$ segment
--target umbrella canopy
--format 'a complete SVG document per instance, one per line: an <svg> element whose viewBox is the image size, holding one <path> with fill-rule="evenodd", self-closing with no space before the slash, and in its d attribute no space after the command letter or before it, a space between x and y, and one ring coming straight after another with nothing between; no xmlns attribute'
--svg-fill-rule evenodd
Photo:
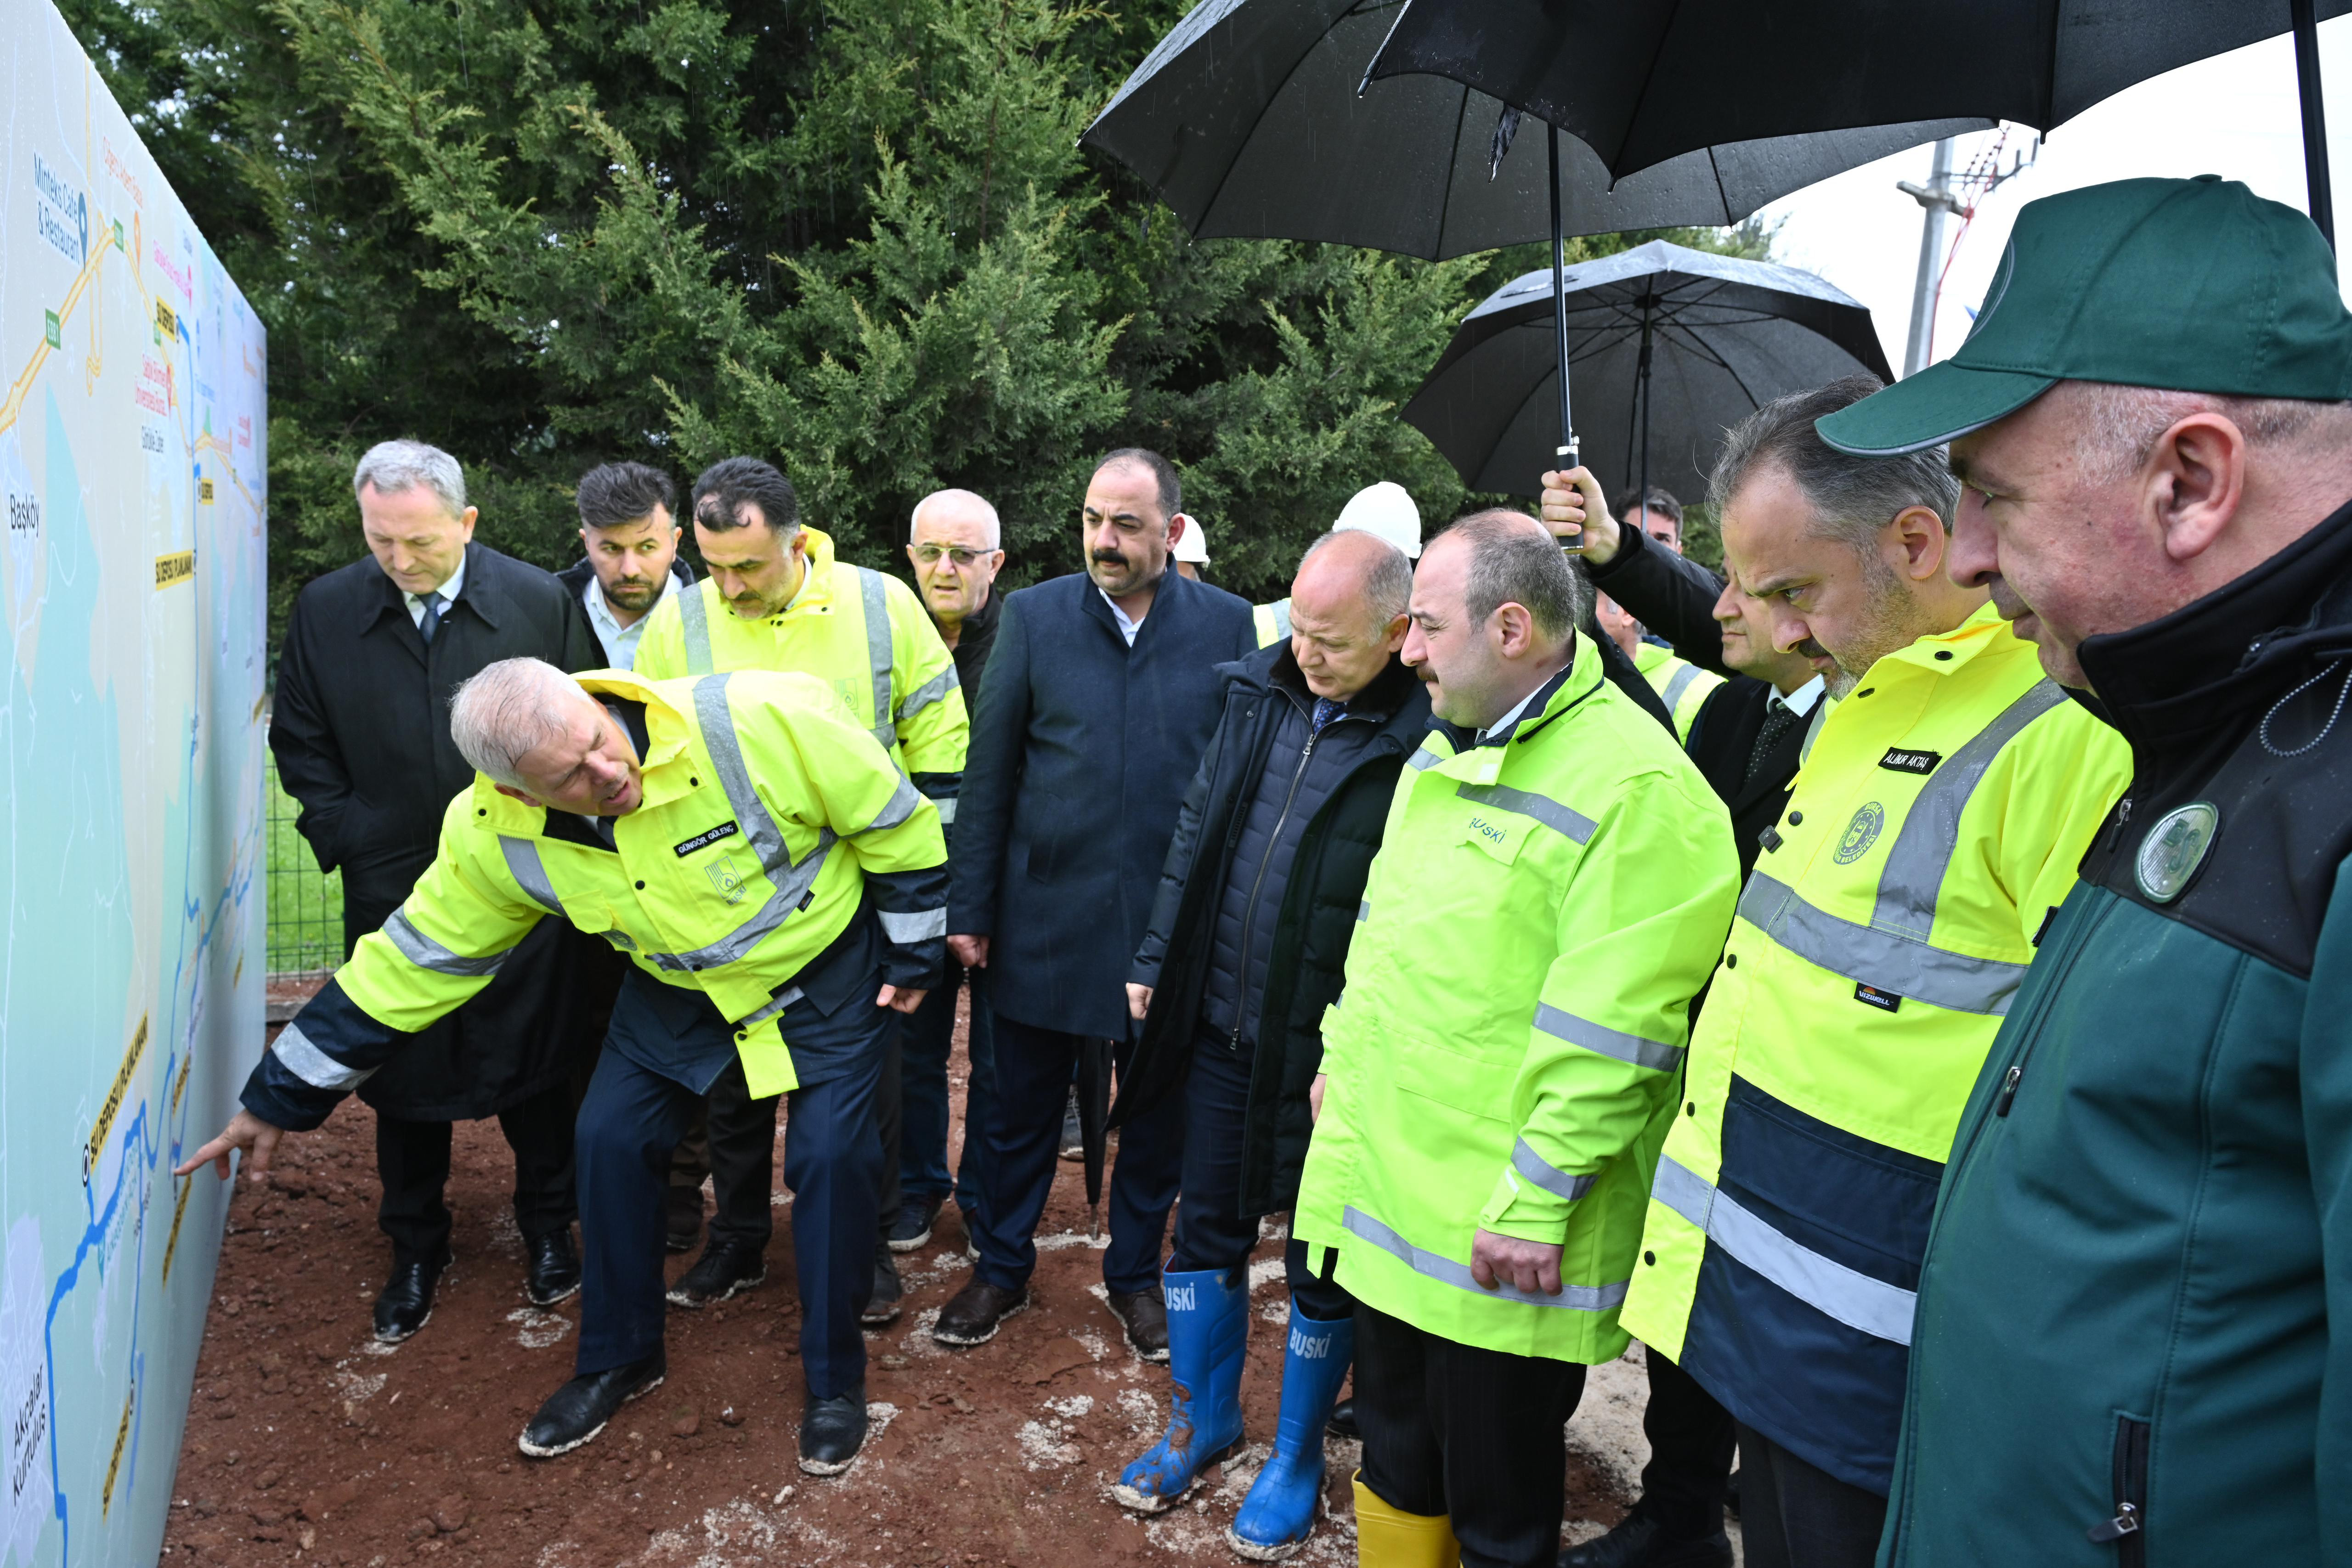
<svg viewBox="0 0 2352 1568"><path fill-rule="evenodd" d="M1758 5L1755 0L1412 0L1369 72L1376 78L1434 72L1513 104L1580 139L1620 180L1664 165L1706 146L1945 116L1992 116L2047 131L2124 88L2168 69L2294 29L2298 33L2307 136L2319 120L2315 20L2352 11L2352 0L1810 0L1804 5ZM2314 180L2314 217L2324 216L2325 143L2305 148Z"/></svg>
<svg viewBox="0 0 2352 1568"><path fill-rule="evenodd" d="M1633 483L1644 471L1645 422L1648 478L1689 499L1698 496L1723 430L1773 397L1864 371L1892 379L1869 310L1818 277L1791 267L1697 251L1661 241L1566 269L1564 281L1572 392L1583 413L1584 461L1612 485ZM1557 433L1557 358L1552 272L1527 273L1488 298L1469 315L1402 416L1426 434L1473 490L1532 495L1552 460Z"/></svg>
<svg viewBox="0 0 2352 1568"><path fill-rule="evenodd" d="M1548 236L1552 196L1543 125L1518 133L1518 115L1494 97L1433 76L1366 82L1365 70L1402 8L1401 0L1203 0L1142 62L1082 138L1135 170L1197 237L1260 237L1340 243L1441 259ZM1956 118L1694 149L1631 180L1615 180L1592 151L1570 141L1563 148L1559 177L1562 231L1569 235L1651 227L1733 225L1785 193L1904 148L1991 125L1986 119Z"/></svg>

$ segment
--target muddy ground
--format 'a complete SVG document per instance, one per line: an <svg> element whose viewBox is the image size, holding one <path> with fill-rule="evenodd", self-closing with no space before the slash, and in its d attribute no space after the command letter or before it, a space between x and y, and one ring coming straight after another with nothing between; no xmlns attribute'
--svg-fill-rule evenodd
<svg viewBox="0 0 2352 1568"><path fill-rule="evenodd" d="M268 1187L242 1184L234 1200L166 1532L165 1557L243 1564L300 1562L372 1568L415 1563L566 1568L819 1563L859 1568L1237 1561L1221 1539L1273 1432L1286 1305L1277 1243L1264 1244L1252 1271L1255 1313L1244 1398L1249 1445L1174 1513L1140 1521L1109 1500L1108 1486L1163 1424L1166 1373L1132 1356L1106 1307L1077 1166L1065 1163L1042 1230L1033 1305L988 1345L950 1353L924 1332L966 1274L962 1232L950 1206L929 1247L900 1260L909 1291L900 1322L869 1336L872 1436L853 1469L829 1480L801 1475L793 1459L802 1397L786 1193L765 1286L719 1308L670 1315L669 1378L580 1452L547 1462L522 1459L513 1440L532 1410L571 1374L578 1299L536 1312L521 1297L522 1251L506 1201L512 1171L494 1122L458 1127L450 1186L457 1253L425 1330L397 1347L373 1343L369 1310L389 1262L388 1245L374 1228L372 1113L352 1100L319 1133L288 1139ZM1597 1370L1570 1437L1568 1539L1582 1539L1621 1518L1641 1461L1641 1368L1631 1360ZM1301 1563L1353 1562L1349 1483L1356 1445L1334 1439L1327 1448L1326 1517Z"/></svg>

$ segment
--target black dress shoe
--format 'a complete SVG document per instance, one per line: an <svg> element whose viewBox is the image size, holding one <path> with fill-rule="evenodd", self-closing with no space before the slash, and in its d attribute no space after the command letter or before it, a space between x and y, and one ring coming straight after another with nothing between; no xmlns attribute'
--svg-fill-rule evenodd
<svg viewBox="0 0 2352 1568"><path fill-rule="evenodd" d="M805 1404L799 1438L799 1469L814 1476L835 1476L847 1469L860 1450L867 1432L867 1410L863 1388L829 1399L809 1399Z"/></svg>
<svg viewBox="0 0 2352 1568"><path fill-rule="evenodd" d="M725 1300L763 1282L765 1275L763 1250L750 1244L714 1238L693 1267L666 1293L669 1303L695 1310Z"/></svg>
<svg viewBox="0 0 2352 1568"><path fill-rule="evenodd" d="M1027 1290L1004 1291L973 1276L947 1304L931 1330L932 1337L940 1343L959 1347L975 1346L994 1337L1003 1319L1026 1308L1030 1302Z"/></svg>
<svg viewBox="0 0 2352 1568"><path fill-rule="evenodd" d="M1360 1434L1357 1424L1352 1397L1336 1403L1327 1425L1327 1429L1330 1435L1349 1439L1360 1439Z"/></svg>
<svg viewBox="0 0 2352 1568"><path fill-rule="evenodd" d="M1113 1291L1107 1296L1109 1307L1121 1324L1129 1346L1147 1362L1164 1363L1171 1359L1164 1298L1158 1290L1129 1293Z"/></svg>
<svg viewBox="0 0 2352 1568"><path fill-rule="evenodd" d="M868 1301L860 1313L861 1326L867 1328L879 1328L894 1322L901 1315L904 1289L894 1258L887 1248L877 1249L872 1290Z"/></svg>
<svg viewBox="0 0 2352 1568"><path fill-rule="evenodd" d="M903 1253L918 1250L929 1241L944 1199L937 1196L911 1196L905 1199L887 1238L889 1250Z"/></svg>
<svg viewBox="0 0 2352 1568"><path fill-rule="evenodd" d="M703 1196L699 1187L671 1185L666 1191L666 1249L671 1253L682 1253L691 1250L700 1239L704 1217Z"/></svg>
<svg viewBox="0 0 2352 1568"><path fill-rule="evenodd" d="M560 1301L580 1290L582 1270L567 1228L528 1241L529 1260L526 1281L526 1297L533 1306L544 1308Z"/></svg>
<svg viewBox="0 0 2352 1568"><path fill-rule="evenodd" d="M1727 1534L1722 1531L1698 1538L1668 1537L1655 1519L1637 1510L1607 1533L1560 1552L1557 1568L1730 1568L1734 1559Z"/></svg>
<svg viewBox="0 0 2352 1568"><path fill-rule="evenodd" d="M518 1447L524 1455L539 1458L551 1458L580 1448L596 1437L622 1406L662 1384L666 1375L666 1353L658 1349L652 1356L628 1365L573 1377L541 1406L518 1439Z"/></svg>
<svg viewBox="0 0 2352 1568"><path fill-rule="evenodd" d="M391 1277L376 1301L373 1311L374 1335L379 1342L398 1343L416 1333L430 1319L437 1281L450 1259L445 1252L438 1260L396 1263Z"/></svg>

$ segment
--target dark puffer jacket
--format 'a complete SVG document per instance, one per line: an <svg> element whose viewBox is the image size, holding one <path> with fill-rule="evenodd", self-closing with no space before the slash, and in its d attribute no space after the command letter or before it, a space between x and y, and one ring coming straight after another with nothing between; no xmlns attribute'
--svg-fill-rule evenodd
<svg viewBox="0 0 2352 1568"><path fill-rule="evenodd" d="M1242 1002L1244 1034L1256 1040L1244 1140L1240 1193L1245 1216L1278 1211L1293 1204L1312 1125L1307 1094L1321 1061L1321 1015L1339 993L1365 883L1402 763L1432 724L1425 687L1400 662L1392 661L1318 743L1349 763L1335 770L1298 767L1313 705L1286 641L1218 668L1227 681L1219 727L1183 801L1150 924L1130 978L1156 990L1112 1117L1116 1126L1181 1086L1202 1029L1233 1030L1233 1002ZM1264 981L1253 1008L1230 981L1262 966ZM1277 840L1276 828L1295 778L1301 791ZM1203 1007L1220 967L1222 1002Z"/></svg>

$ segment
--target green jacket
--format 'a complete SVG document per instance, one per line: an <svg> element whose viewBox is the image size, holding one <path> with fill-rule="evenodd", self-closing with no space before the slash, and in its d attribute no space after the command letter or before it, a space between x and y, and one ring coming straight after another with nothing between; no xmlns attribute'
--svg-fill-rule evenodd
<svg viewBox="0 0 2352 1568"><path fill-rule="evenodd" d="M1908 1389L1881 1562L1889 1568L2244 1568L2352 1563L2352 506L2294 546L2209 597L2136 631L2086 639L2080 654L2104 711L2133 748L2129 789L2081 862L2081 881L2051 926L1962 1114L1920 1271Z"/></svg>
<svg viewBox="0 0 2352 1568"><path fill-rule="evenodd" d="M1294 1232L1340 1250L1338 1281L1367 1304L1457 1343L1592 1364L1617 1357L1630 1342L1617 1324L1659 1146L1673 1115L1692 998L1718 955L1737 896L1738 865L1726 811L1667 732L1604 678L1591 640L1580 637L1572 664L1509 730L1480 746L1449 726L1431 732L1401 777L1370 877L1340 998L1324 1018L1326 1098L1307 1154ZM1469 1268L1474 1231L1564 1244L1561 1296L1479 1288Z"/></svg>

